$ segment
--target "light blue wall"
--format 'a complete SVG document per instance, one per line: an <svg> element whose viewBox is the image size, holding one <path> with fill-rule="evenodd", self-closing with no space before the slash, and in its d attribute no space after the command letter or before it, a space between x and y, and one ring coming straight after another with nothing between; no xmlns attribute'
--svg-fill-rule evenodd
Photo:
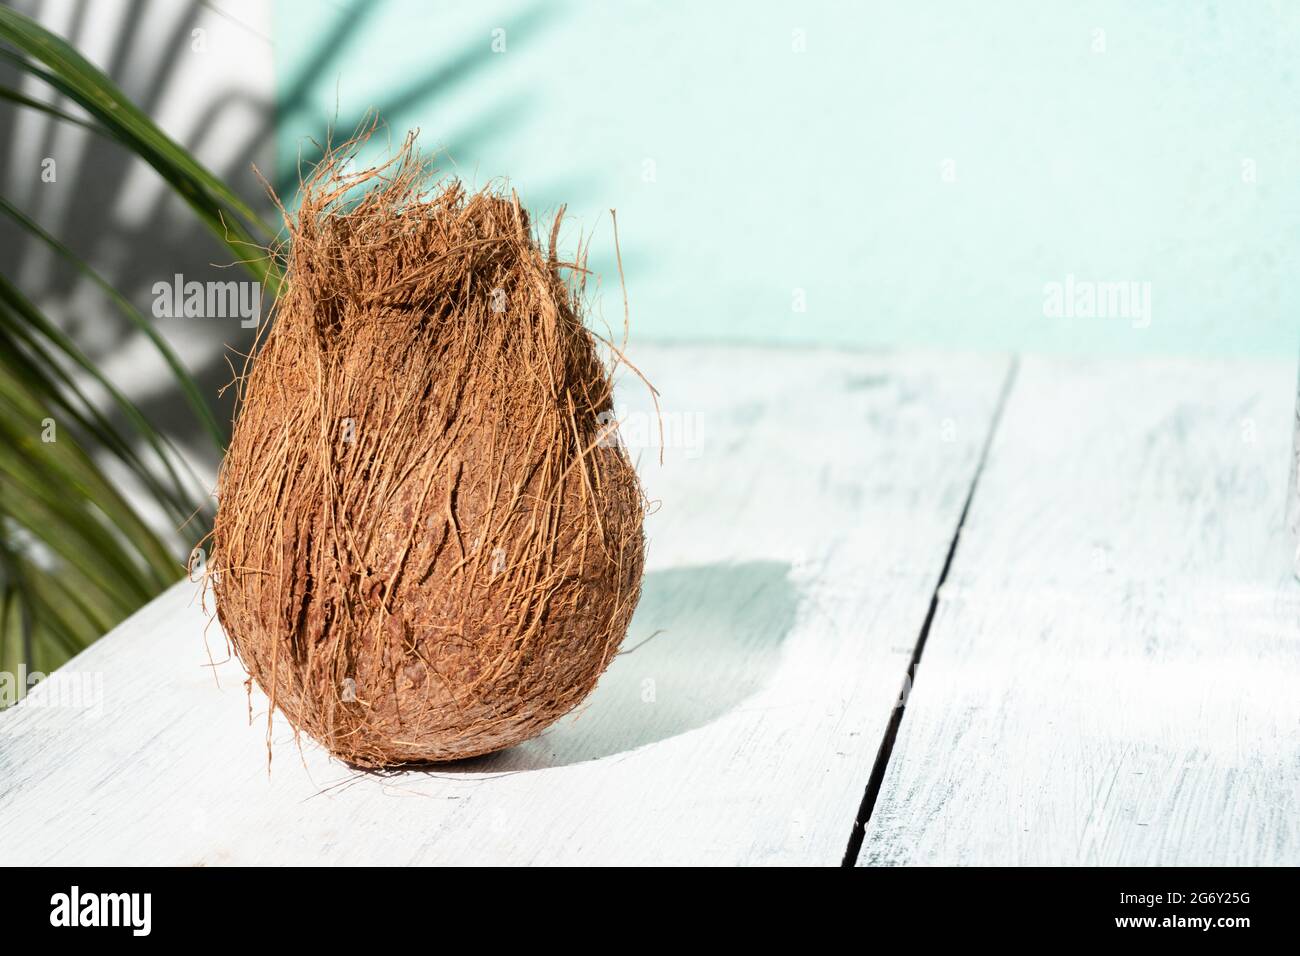
<svg viewBox="0 0 1300 956"><path fill-rule="evenodd" d="M425 146L445 145L460 174L477 182L508 174L526 205L538 210L569 202L569 239L594 228L593 264L604 273L604 313L611 324L622 322L607 209L617 207L637 338L1171 353L1294 353L1299 324L1297 244L1300 240L1300 4L1247 2L969 3L690 2L459 3L279 1L275 23L281 174L292 173L300 145L336 114L345 128L368 106L381 106L395 138L419 125ZM1045 317L1045 285L1077 280L1150 282L1151 319ZM505 28L506 52L492 53L496 27ZM807 311L795 311L796 289L804 290Z"/></svg>

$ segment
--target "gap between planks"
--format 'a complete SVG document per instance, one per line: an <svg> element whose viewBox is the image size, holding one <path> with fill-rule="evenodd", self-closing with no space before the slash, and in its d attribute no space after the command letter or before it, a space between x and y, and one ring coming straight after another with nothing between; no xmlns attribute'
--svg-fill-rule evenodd
<svg viewBox="0 0 1300 956"><path fill-rule="evenodd" d="M1003 382L967 495L957 521L942 568L936 582L926 614L914 645L902 688L893 709L874 761L861 805L854 823L842 863L844 867L855 867L864 840L866 827L876 804L904 715L908 696L915 682L918 668L938 606L940 592L949 574L962 532L1013 386L1019 365L1019 355L1013 355Z"/></svg>

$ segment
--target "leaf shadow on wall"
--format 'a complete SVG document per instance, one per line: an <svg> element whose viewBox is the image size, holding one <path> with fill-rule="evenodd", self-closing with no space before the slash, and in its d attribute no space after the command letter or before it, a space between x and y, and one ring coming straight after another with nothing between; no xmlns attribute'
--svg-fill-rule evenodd
<svg viewBox="0 0 1300 956"><path fill-rule="evenodd" d="M706 726L732 712L764 687L778 666L781 649L796 620L800 597L785 562L758 561L691 566L647 573L641 599L621 651L586 702L539 737L502 752L438 767L437 772L490 773L536 770L611 757Z"/></svg>

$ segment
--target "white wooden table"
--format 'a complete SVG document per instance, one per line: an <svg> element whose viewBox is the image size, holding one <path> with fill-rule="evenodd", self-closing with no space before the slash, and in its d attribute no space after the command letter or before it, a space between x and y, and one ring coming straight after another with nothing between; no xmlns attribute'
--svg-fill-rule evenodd
<svg viewBox="0 0 1300 956"><path fill-rule="evenodd" d="M0 864L840 863L848 854L860 864L1300 864L1300 597L1283 522L1295 376L1293 362L1151 361L666 347L633 356L660 388L675 441L663 464L646 448L640 470L660 509L650 519L645 592L623 652L586 706L540 738L502 754L429 770L382 774L352 771L277 721L268 776L264 696L245 692L243 673L188 582L176 586L77 658L0 719ZM905 708L890 722L919 641L923 648ZM649 409L633 381L621 392L634 412ZM78 702L68 688L98 688Z"/></svg>

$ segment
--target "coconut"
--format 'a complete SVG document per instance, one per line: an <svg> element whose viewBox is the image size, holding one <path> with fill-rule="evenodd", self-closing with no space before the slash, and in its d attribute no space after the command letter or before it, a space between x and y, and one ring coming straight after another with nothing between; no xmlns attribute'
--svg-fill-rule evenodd
<svg viewBox="0 0 1300 956"><path fill-rule="evenodd" d="M536 735L587 697L616 652L640 595L645 500L626 450L612 435L612 375L623 353L584 324L583 261L562 263L555 252L562 208L544 250L516 196L497 186L471 192L456 178L438 179L409 138L389 164L359 173L349 173L352 146L331 152L302 186L299 210L287 218L286 272L267 332L237 383L239 411L221 472L209 572L218 615L233 649L276 710L338 757L366 768L465 758L505 748ZM608 365L597 350L602 341L611 347Z"/></svg>

